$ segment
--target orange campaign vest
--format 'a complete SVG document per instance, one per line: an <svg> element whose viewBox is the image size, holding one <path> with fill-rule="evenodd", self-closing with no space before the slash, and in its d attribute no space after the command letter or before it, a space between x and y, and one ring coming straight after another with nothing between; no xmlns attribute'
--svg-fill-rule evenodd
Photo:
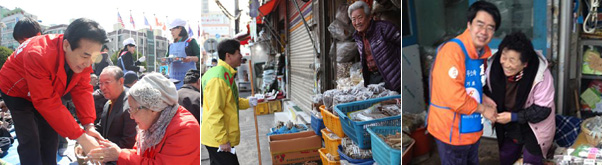
<svg viewBox="0 0 602 165"><path fill-rule="evenodd" d="M464 33L456 37L454 42L450 42L442 44L431 69L432 71L429 84L431 95L427 119L427 128L429 133L442 142L453 145L470 145L475 143L480 139L482 132L481 115L474 112L482 97L482 85L484 85L484 66L482 65L487 58L491 56L491 51L488 46L484 47L483 54L479 56L473 44L468 29ZM467 68L467 63L470 63ZM466 91L470 91L470 94Z"/></svg>

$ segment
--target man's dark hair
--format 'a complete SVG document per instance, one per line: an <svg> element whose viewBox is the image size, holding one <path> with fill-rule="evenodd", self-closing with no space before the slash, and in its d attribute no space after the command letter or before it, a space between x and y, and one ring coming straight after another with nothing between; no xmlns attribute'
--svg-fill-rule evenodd
<svg viewBox="0 0 602 165"><path fill-rule="evenodd" d="M192 70L188 70L185 76L183 81L184 81L183 83L185 84L194 83L198 82L200 77L200 72L199 70L195 70L191 69Z"/></svg>
<svg viewBox="0 0 602 165"><path fill-rule="evenodd" d="M497 31L501 25L501 18L500 13L497 7L493 4L489 2L483 1L477 1L470 6L467 14L468 22L472 24L473 19L475 18L479 10L480 11L484 11L491 15L493 18L495 22L495 30Z"/></svg>
<svg viewBox="0 0 602 165"><path fill-rule="evenodd" d="M526 63L530 61L531 60L535 60L537 59L537 55L532 44L530 40L524 33L520 32L514 32L504 37L499 46L499 51L497 51L501 53L505 50L512 50L517 52L520 53L520 60L522 63Z"/></svg>
<svg viewBox="0 0 602 165"><path fill-rule="evenodd" d="M214 58L213 60L212 58L212 62L216 62L217 64L218 60Z"/></svg>
<svg viewBox="0 0 602 165"><path fill-rule="evenodd" d="M42 32L41 28L37 21L32 18L28 17L24 17L26 18L20 20L15 24L13 34L14 39L18 41L26 39L32 37L36 36L39 32L41 34Z"/></svg>
<svg viewBox="0 0 602 165"><path fill-rule="evenodd" d="M103 44L107 43L108 39L105 30L101 27L100 27L98 23L92 20L84 18L80 18L73 21L67 28L64 34L64 38L68 41L71 46L71 49L74 50L79 47L79 41L83 38Z"/></svg>
<svg viewBox="0 0 602 165"><path fill-rule="evenodd" d="M234 54L237 50L240 51L240 42L236 40L232 39L227 39L218 43L217 50L218 48L218 55L220 59L224 61L226 58L226 53Z"/></svg>

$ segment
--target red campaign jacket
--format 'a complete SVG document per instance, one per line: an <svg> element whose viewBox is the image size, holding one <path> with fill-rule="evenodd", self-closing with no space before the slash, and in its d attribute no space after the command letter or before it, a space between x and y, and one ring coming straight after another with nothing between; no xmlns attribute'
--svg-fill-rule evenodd
<svg viewBox="0 0 602 165"><path fill-rule="evenodd" d="M133 165L168 164L181 165L200 164L200 127L194 116L187 110L184 107L180 106L165 131L165 134L163 138L158 144L151 148L144 151L142 155L137 155L137 145L135 145L133 149L122 149L117 162L118 165L126 164L129 165Z"/></svg>
<svg viewBox="0 0 602 165"><path fill-rule="evenodd" d="M92 96L93 88L89 83L92 70L91 65L79 73L74 73L68 87L66 87L67 76L64 68L65 64L65 53L63 49L63 35L58 35L50 34L31 38L20 45L7 60L4 65L0 70L0 90L9 96L27 99L32 102L35 108L44 118L57 133L64 137L75 139L82 135L84 131L79 125L64 105L62 104L61 97L70 92L72 96L78 118L83 125L93 123L96 117L93 98Z"/></svg>

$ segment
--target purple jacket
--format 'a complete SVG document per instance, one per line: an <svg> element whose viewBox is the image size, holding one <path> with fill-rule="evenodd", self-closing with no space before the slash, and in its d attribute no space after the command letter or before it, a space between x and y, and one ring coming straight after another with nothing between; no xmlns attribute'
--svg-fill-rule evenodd
<svg viewBox="0 0 602 165"><path fill-rule="evenodd" d="M368 38L374 59L380 73L382 74L385 81L385 85L389 90L400 91L401 83L401 53L400 49L401 45L401 37L400 30L391 23L384 21L376 21L372 20L366 32L366 37ZM369 75L365 73L368 71L366 62L364 60L365 55L364 50L363 37L356 31L353 35L357 45L361 61L364 80L367 80ZM364 81L364 85L368 85L368 81Z"/></svg>
<svg viewBox="0 0 602 165"><path fill-rule="evenodd" d="M545 107L550 107L552 111L547 118L540 122L536 123L528 123L534 134L540 147L544 157L546 157L548 151L553 144L556 126L555 123L555 115L556 111L554 99L555 93L554 85L554 81L550 71L547 67L548 67L548 63L542 55L538 53L539 61L540 61L538 70L531 90L525 104L525 108L529 107L534 104ZM489 78L491 62L493 60L490 60L486 73ZM487 82L490 83L488 77ZM489 86L489 87L491 91L491 86Z"/></svg>

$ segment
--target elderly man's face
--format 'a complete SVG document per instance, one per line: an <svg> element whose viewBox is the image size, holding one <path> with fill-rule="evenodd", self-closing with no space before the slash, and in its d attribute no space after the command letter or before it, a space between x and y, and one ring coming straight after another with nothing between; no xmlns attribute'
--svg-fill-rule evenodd
<svg viewBox="0 0 602 165"><path fill-rule="evenodd" d="M370 16L365 13L363 8L362 8L352 11L351 16L352 23L355 29L359 32L365 32L369 25L370 21Z"/></svg>
<svg viewBox="0 0 602 165"><path fill-rule="evenodd" d="M103 93L104 97L109 100L115 100L120 96L124 89L123 88L123 83L124 79L122 78L121 78L117 80L113 74L114 73L106 72L102 72L100 76L100 88Z"/></svg>

